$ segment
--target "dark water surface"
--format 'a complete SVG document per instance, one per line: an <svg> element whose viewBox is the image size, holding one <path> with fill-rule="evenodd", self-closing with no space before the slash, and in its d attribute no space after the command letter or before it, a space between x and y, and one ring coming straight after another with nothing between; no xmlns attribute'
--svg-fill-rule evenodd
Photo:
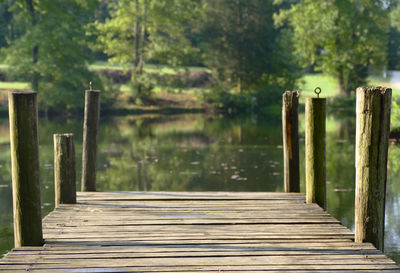
<svg viewBox="0 0 400 273"><path fill-rule="evenodd" d="M281 123L279 118L260 118L252 117L234 120L220 117L197 114L169 116L131 116L102 118L100 128L97 185L99 191L233 191L283 191ZM328 211L352 230L354 223L354 150L355 126L354 117L340 118L329 117L327 121L327 197ZM39 119L39 130L41 173L41 195L43 217L54 209L53 162L53 151L52 134L57 133L75 133L77 165L77 177L80 178L81 163L82 119ZM387 187L385 249L387 254L400 263L400 183L395 183L400 180L400 146L390 145L389 150L388 183ZM8 120L0 120L0 254L4 254L13 247L12 202ZM305 192L304 173L304 124L300 130L301 142L301 191Z"/></svg>

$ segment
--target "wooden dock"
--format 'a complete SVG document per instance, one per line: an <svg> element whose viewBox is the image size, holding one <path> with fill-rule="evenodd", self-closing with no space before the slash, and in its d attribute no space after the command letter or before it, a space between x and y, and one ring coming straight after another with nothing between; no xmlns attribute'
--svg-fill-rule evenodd
<svg viewBox="0 0 400 273"><path fill-rule="evenodd" d="M400 267L368 243L358 244L353 242L354 234L315 204L305 204L305 195L297 193L270 193L154 192L150 193L138 192L78 192L77 205L61 205L46 217L43 222L43 229L45 244L41 247L22 247L14 249L0 261L0 272L216 272L400 272Z"/></svg>

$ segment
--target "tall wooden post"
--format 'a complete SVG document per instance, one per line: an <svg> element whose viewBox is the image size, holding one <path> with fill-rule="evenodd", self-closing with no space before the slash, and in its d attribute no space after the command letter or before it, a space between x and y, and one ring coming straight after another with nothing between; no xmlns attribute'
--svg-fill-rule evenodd
<svg viewBox="0 0 400 273"><path fill-rule="evenodd" d="M357 115L356 136L356 188L355 211L355 242L359 243L364 242L370 242L374 244L376 248L383 251L384 247L384 236L385 202L387 171L388 143L388 139L390 127L390 117L392 89L378 87L374 88L360 87L357 90L357 100L356 111Z"/></svg>
<svg viewBox="0 0 400 273"><path fill-rule="evenodd" d="M39 168L38 129L37 128L37 94L34 92L11 92L8 94L9 104L10 138L11 146L12 180L13 203L14 219L14 239L15 247L28 246L39 246L43 244L41 213L40 191Z"/></svg>
<svg viewBox="0 0 400 273"><path fill-rule="evenodd" d="M326 119L326 98L306 98L306 127L305 131L306 173L306 203L316 203L325 210L326 208L326 170L325 151Z"/></svg>
<svg viewBox="0 0 400 273"><path fill-rule="evenodd" d="M73 134L53 134L54 146L54 171L55 193L55 204L56 208L59 204L72 204L76 203L76 176L75 159L74 136Z"/></svg>
<svg viewBox="0 0 400 273"><path fill-rule="evenodd" d="M299 145L298 122L298 107L299 91L285 91L282 96L282 126L283 142L284 164L284 188L285 192L300 192L300 185L299 162Z"/></svg>
<svg viewBox="0 0 400 273"><path fill-rule="evenodd" d="M84 122L83 142L82 161L82 168L81 191L96 191L96 174L97 152L98 132L98 128L100 109L100 91L92 90L87 90L85 94L85 99Z"/></svg>

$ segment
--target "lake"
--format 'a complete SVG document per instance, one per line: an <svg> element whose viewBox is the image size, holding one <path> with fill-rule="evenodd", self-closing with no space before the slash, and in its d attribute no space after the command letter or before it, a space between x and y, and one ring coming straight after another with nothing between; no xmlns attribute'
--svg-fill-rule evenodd
<svg viewBox="0 0 400 273"><path fill-rule="evenodd" d="M254 116L234 119L216 115L193 114L163 116L155 115L102 117L100 126L97 183L97 190L102 191L276 191L283 191L283 166L281 121L279 116L262 118ZM355 114L351 112L346 114L339 111L331 111L327 121L327 162L327 210L344 225L352 229L354 225L354 192L355 170L354 166L355 136ZM43 216L54 209L53 160L53 133L75 133L77 165L77 177L80 179L82 139L82 118L61 118L49 119L39 118L40 165L42 210ZM400 180L400 146L390 145L389 154L386 214L385 252L400 264L400 183L395 183ZM9 141L8 120L3 118L0 122L0 254L4 254L13 247L11 172ZM305 193L304 158L304 115L300 116L301 191Z"/></svg>

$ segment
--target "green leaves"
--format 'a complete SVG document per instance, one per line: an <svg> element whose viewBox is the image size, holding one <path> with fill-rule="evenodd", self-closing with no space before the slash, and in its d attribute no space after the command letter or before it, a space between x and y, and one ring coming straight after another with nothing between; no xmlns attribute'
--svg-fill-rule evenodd
<svg viewBox="0 0 400 273"><path fill-rule="evenodd" d="M111 61L127 65L127 69L133 68L132 79L132 90L131 94L135 97L148 94L149 89L151 85L143 72L143 64L150 60L173 66L184 65L188 64L197 55L199 50L191 45L186 33L191 25L195 16L198 5L196 0L142 0L128 1L124 0L115 2L109 5L110 9L110 17L105 20L105 22L96 21L95 25L98 31L98 42L101 46L104 52L109 56Z"/></svg>
<svg viewBox="0 0 400 273"><path fill-rule="evenodd" d="M241 1L231 0L223 0L219 1L205 0L203 4L204 12L201 31L204 44L204 54L205 64L212 69L215 77L229 89L233 89L242 92L250 92L261 89L272 94L277 89L281 89L279 93L286 88L291 88L298 75L298 69L292 47L291 33L283 28L275 27L273 21L273 15L281 6L273 5L273 1L267 0Z"/></svg>
<svg viewBox="0 0 400 273"><path fill-rule="evenodd" d="M15 1L11 7L14 17L14 22L21 30L16 38L10 42L10 46L3 50L7 61L14 73L28 81L34 82L35 78L39 80L38 90L38 102L42 107L51 108L59 107L69 109L83 106L82 96L84 91L88 86L89 81L94 81L97 87L101 88L100 80L93 73L88 70L87 64L92 61L87 46L89 39L85 32L85 26L92 17L97 1L68 0L62 1L43 0L31 2L32 6L28 5L30 1ZM32 53L36 46L37 54Z"/></svg>
<svg viewBox="0 0 400 273"><path fill-rule="evenodd" d="M311 66L315 65L316 69L324 72L337 78L342 92L348 93L360 85L365 83L369 67L380 69L386 64L386 51L388 27L388 10L380 0L303 0L294 5L290 9L280 13L275 19L276 23L288 22L293 30L296 52L301 58L304 66Z"/></svg>

